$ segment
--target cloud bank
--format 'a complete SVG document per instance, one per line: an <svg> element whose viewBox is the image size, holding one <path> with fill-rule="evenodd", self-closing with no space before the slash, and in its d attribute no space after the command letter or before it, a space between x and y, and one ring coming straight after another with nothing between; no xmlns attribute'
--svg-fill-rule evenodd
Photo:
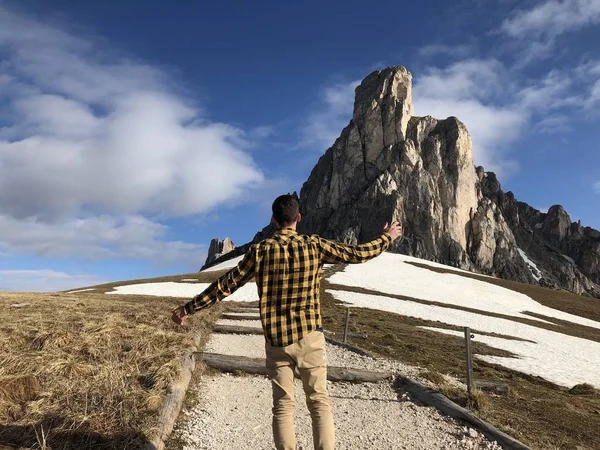
<svg viewBox="0 0 600 450"><path fill-rule="evenodd" d="M264 176L247 151L253 137L232 125L212 121L188 93L183 91L168 71L119 54L99 39L77 35L65 27L54 26L8 9L0 4L0 246L11 251L28 251L56 256L109 257L134 257L187 259L189 252L198 250L198 245L165 241L166 227L159 222L163 219L207 213L220 205L233 202L243 194L264 184Z"/></svg>

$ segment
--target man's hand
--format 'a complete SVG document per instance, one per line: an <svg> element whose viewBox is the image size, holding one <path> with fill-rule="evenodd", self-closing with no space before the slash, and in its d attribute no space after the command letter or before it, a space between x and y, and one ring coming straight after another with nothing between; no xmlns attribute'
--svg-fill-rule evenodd
<svg viewBox="0 0 600 450"><path fill-rule="evenodd" d="M178 325L183 325L185 321L185 320L190 316L186 314L183 306L181 306L173 310L172 317L173 322L177 324Z"/></svg>
<svg viewBox="0 0 600 450"><path fill-rule="evenodd" d="M391 238L393 243L396 239L398 239L402 234L402 229L401 225L397 222L393 222L390 226L386 221L383 232L388 234Z"/></svg>

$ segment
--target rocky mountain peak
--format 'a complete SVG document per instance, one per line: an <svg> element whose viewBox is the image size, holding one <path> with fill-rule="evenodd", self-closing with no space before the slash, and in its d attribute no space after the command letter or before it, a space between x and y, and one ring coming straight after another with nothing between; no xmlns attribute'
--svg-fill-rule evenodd
<svg viewBox="0 0 600 450"><path fill-rule="evenodd" d="M298 231L351 243L365 242L379 236L386 221L395 220L402 223L405 235L392 246L391 250L485 274L600 297L600 232L571 222L564 208L555 205L545 214L516 199L511 192L504 193L496 175L474 165L471 139L465 125L456 116L442 119L414 116L412 101L412 76L405 67L392 67L369 74L356 89L353 117L340 136L318 161L300 192L300 210L303 217ZM251 242L256 242L270 235L273 230L266 226ZM250 242L220 259L240 254L250 246ZM538 267L533 274L532 262Z"/></svg>
<svg viewBox="0 0 600 450"><path fill-rule="evenodd" d="M511 192L504 193L496 174L474 166L471 140L466 126L456 117L441 119L414 116L412 101L412 75L403 67L391 67L369 74L356 89L353 118L330 149L322 156L302 188L300 198L303 220L300 224L300 232L317 234L351 243L366 241L379 235L382 224L391 219L401 221L405 232L403 238L393 246L393 250L475 271L528 283L538 283L553 287L562 287L580 293L600 294L600 288L592 282L600 278L597 270L599 257L585 264L590 268L581 271L569 262L587 259L591 253L571 244L565 246L571 227L570 219L562 207L553 207L546 215L516 200ZM591 234L575 224L580 241L586 250L598 244L591 243ZM525 251L538 265L543 274L533 274L522 256ZM567 253L582 255L570 257Z"/></svg>
<svg viewBox="0 0 600 450"><path fill-rule="evenodd" d="M365 78L355 91L355 99L353 117L353 121L362 131L361 135L367 135L374 140L365 143L365 156L372 159L377 159L377 154L382 148L392 146L405 139L408 122L414 113L411 94L412 88L412 76L406 68L397 66L374 72Z"/></svg>
<svg viewBox="0 0 600 450"><path fill-rule="evenodd" d="M221 241L219 238L212 239L209 246L208 255L204 266L207 266L219 258L235 249L236 247L233 241L228 237L227 237Z"/></svg>
<svg viewBox="0 0 600 450"><path fill-rule="evenodd" d="M553 244L557 245L568 235L571 224L571 220L568 214L561 205L554 205L549 209L542 225L542 232L546 235L547 239L551 240Z"/></svg>

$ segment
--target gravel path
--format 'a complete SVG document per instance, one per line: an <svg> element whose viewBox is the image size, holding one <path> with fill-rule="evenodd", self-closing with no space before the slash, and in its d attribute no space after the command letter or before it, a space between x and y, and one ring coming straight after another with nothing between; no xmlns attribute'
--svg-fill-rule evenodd
<svg viewBox="0 0 600 450"><path fill-rule="evenodd" d="M416 405L406 394L398 394L388 382L373 384L330 383L329 387L336 428L336 449L501 449L498 445L490 442L474 430L438 413L434 408ZM273 449L271 425L271 384L266 377L222 375L204 377L199 384L190 388L198 394L199 402L190 410L184 410L174 432L185 443L182 449L242 450ZM388 370L411 377L418 376L418 369L393 361L364 357L339 347L327 343L327 357L329 365L382 371ZM264 358L264 337L257 335L213 334L204 351L233 355ZM304 399L301 383L296 381L296 431L299 449L312 449L312 434L309 415ZM218 322L248 326L261 326L258 321L222 320Z"/></svg>

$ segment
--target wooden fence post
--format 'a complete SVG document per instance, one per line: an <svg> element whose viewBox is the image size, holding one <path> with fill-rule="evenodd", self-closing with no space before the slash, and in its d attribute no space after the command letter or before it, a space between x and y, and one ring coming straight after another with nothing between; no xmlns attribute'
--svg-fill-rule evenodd
<svg viewBox="0 0 600 450"><path fill-rule="evenodd" d="M346 308L345 325L343 337L343 342L344 344L347 343L348 330L349 326L350 312L350 308L348 307Z"/></svg>
<svg viewBox="0 0 600 450"><path fill-rule="evenodd" d="M467 390L470 395L473 387L472 359L471 346L471 331L469 327L464 327L465 344L466 352L466 362L467 384Z"/></svg>

